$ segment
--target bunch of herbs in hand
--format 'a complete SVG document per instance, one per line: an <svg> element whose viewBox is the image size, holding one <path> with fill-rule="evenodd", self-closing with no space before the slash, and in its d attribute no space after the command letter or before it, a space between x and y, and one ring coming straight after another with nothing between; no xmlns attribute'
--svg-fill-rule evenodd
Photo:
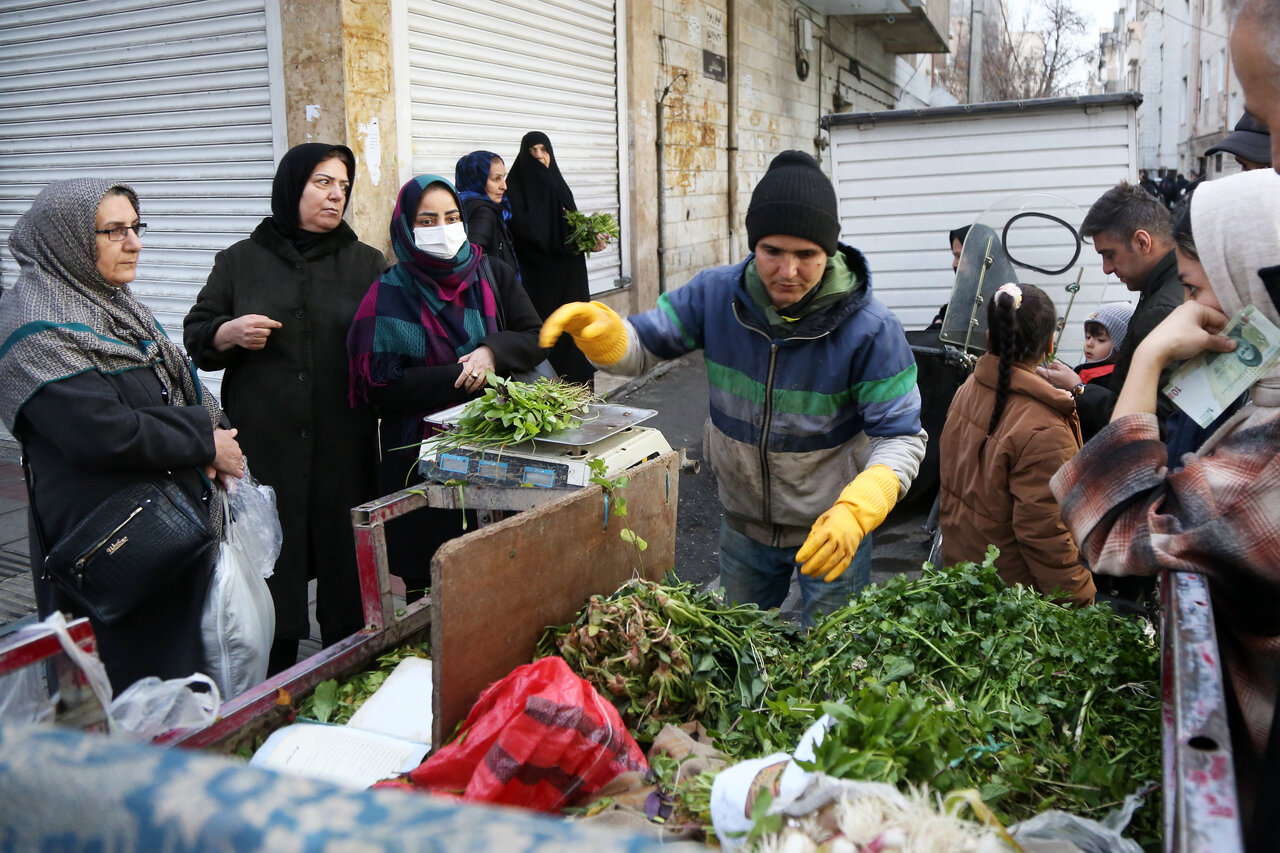
<svg viewBox="0 0 1280 853"><path fill-rule="evenodd" d="M565 211L564 215L571 232L566 243L580 253L589 253L594 252L601 234L612 240L620 239L620 231L617 223L613 216L606 212L597 212L589 215L576 211Z"/></svg>

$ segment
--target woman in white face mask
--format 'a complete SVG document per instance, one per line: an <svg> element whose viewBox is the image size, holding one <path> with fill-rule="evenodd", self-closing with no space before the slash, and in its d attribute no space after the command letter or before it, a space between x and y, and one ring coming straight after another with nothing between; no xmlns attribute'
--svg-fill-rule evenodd
<svg viewBox="0 0 1280 853"><path fill-rule="evenodd" d="M361 303L348 336L352 405L369 402L381 413L381 494L387 494L406 487L409 472L416 472L417 444L424 439L424 415L470 400L484 389L488 370L503 376L532 369L546 356L537 343L541 320L510 267L468 242L460 200L451 183L437 175L422 175L408 181L401 189L391 221L391 243L398 262L375 281ZM462 513L449 510L425 510L435 518L400 519L387 525L390 566L403 578L411 601L420 596L427 582L430 559L438 545L462 531Z"/></svg>

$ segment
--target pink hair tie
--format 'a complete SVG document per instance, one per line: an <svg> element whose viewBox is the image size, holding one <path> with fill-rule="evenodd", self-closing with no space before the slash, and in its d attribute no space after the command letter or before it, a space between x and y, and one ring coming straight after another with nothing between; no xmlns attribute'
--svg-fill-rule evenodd
<svg viewBox="0 0 1280 853"><path fill-rule="evenodd" d="M1002 294L1008 294L1014 301L1015 310L1020 308L1023 296L1021 288L1015 283L1010 282L1003 285L996 291L996 296Z"/></svg>

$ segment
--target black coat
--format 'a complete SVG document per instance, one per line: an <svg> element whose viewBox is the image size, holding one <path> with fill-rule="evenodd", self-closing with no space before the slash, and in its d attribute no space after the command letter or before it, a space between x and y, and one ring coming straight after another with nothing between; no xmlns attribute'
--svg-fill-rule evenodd
<svg viewBox="0 0 1280 853"><path fill-rule="evenodd" d="M29 519L32 567L38 610L42 619L55 609L86 617L52 582L43 580L44 545L52 546L104 499L132 482L172 472L173 479L192 499L206 506L211 494L202 469L216 457L213 430L207 411L199 405L177 407L167 404L167 393L154 371L141 368L109 376L93 370L45 385L22 406L14 426L30 468L35 501ZM153 675L163 679L184 677L203 668L200 616L213 565L212 555L207 565L182 576L110 627L93 621L99 651L116 694L140 678Z"/></svg>
<svg viewBox="0 0 1280 853"><path fill-rule="evenodd" d="M380 491L388 495L422 479L417 470L418 448L423 430L417 413L444 409L481 396L453 386L464 368L458 363L438 366L406 367L400 380L368 388L369 398L382 415L380 430L382 454L379 477ZM499 314L499 329L481 342L494 352L495 372L506 377L515 372L532 370L547 354L537 345L541 320L511 268L499 261L491 261ZM439 545L462 533L463 512L453 510L427 509L387 523L388 560L393 572L403 578L410 592L424 588L429 579L429 563ZM475 514L468 512L469 528L474 529Z"/></svg>
<svg viewBox="0 0 1280 853"><path fill-rule="evenodd" d="M502 219L500 206L488 198L469 198L462 202L469 242L480 246L487 257L499 259L518 272L519 269L509 233Z"/></svg>
<svg viewBox="0 0 1280 853"><path fill-rule="evenodd" d="M328 645L363 626L350 508L376 497L376 420L368 407L351 408L348 400L349 372L345 339L359 301L385 264L381 251L360 242L344 222L333 233L342 239L322 241L302 254L276 231L268 218L250 237L217 254L210 277L184 322L184 343L199 367L208 371L226 368L221 389L224 409L240 432L237 438L255 478L275 488L284 538L274 575L268 580L275 601L278 638L303 639L310 635L306 582L318 577L317 614L324 642ZM214 334L225 321L254 312L282 322L261 351L236 347L221 353L213 345Z"/></svg>

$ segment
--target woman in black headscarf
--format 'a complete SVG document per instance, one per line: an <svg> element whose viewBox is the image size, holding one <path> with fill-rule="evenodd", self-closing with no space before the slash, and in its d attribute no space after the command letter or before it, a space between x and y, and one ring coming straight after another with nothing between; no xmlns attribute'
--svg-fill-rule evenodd
<svg viewBox="0 0 1280 853"><path fill-rule="evenodd" d="M457 161L455 172L455 187L461 200L468 240L481 248L490 259L500 259L519 274L519 269L507 224L511 214L510 206L504 201L507 188L505 162L493 152L480 150L466 154Z"/></svg>
<svg viewBox="0 0 1280 853"><path fill-rule="evenodd" d="M573 195L560 172L548 137L542 132L530 132L523 137L520 151L507 177L507 195L512 213L510 228L520 266L521 280L539 314L544 320L564 303L590 300L585 256L569 243L571 231L563 213L577 210ZM591 383L595 370L567 335L563 335L550 352L549 359L559 375L568 381ZM601 251L606 243L606 235L600 235L593 251Z"/></svg>
<svg viewBox="0 0 1280 853"><path fill-rule="evenodd" d="M272 215L262 221L248 238L217 254L209 280L184 321L184 342L199 368L225 371L221 390L225 409L241 432L240 438L255 477L276 490L284 543L269 584L276 607L276 635L268 670L273 674L296 663L298 642L310 635L307 583L317 578L316 613L323 643L328 646L364 627L349 508L376 497L376 422L371 409L349 406L345 337L362 296L384 267L382 252L361 242L342 218L354 183L355 158L345 146L310 143L293 147L281 160L273 182Z"/></svg>
<svg viewBox="0 0 1280 853"><path fill-rule="evenodd" d="M30 477L31 562L38 610L42 618L56 610L90 616L44 577L44 554L110 495L140 480L168 477L195 502L207 506L210 530L221 533L221 502L214 494L213 479L242 476L243 460L232 429L227 429L216 401L200 383L189 361L131 292L146 224L139 221L139 200L132 187L94 178L58 182L45 188L16 225L8 243L20 267L16 284L0 303L0 418L20 441ZM206 562L176 577L110 625L91 617L100 655L116 694L141 677L181 678L203 668L200 615L217 551L211 551Z"/></svg>

